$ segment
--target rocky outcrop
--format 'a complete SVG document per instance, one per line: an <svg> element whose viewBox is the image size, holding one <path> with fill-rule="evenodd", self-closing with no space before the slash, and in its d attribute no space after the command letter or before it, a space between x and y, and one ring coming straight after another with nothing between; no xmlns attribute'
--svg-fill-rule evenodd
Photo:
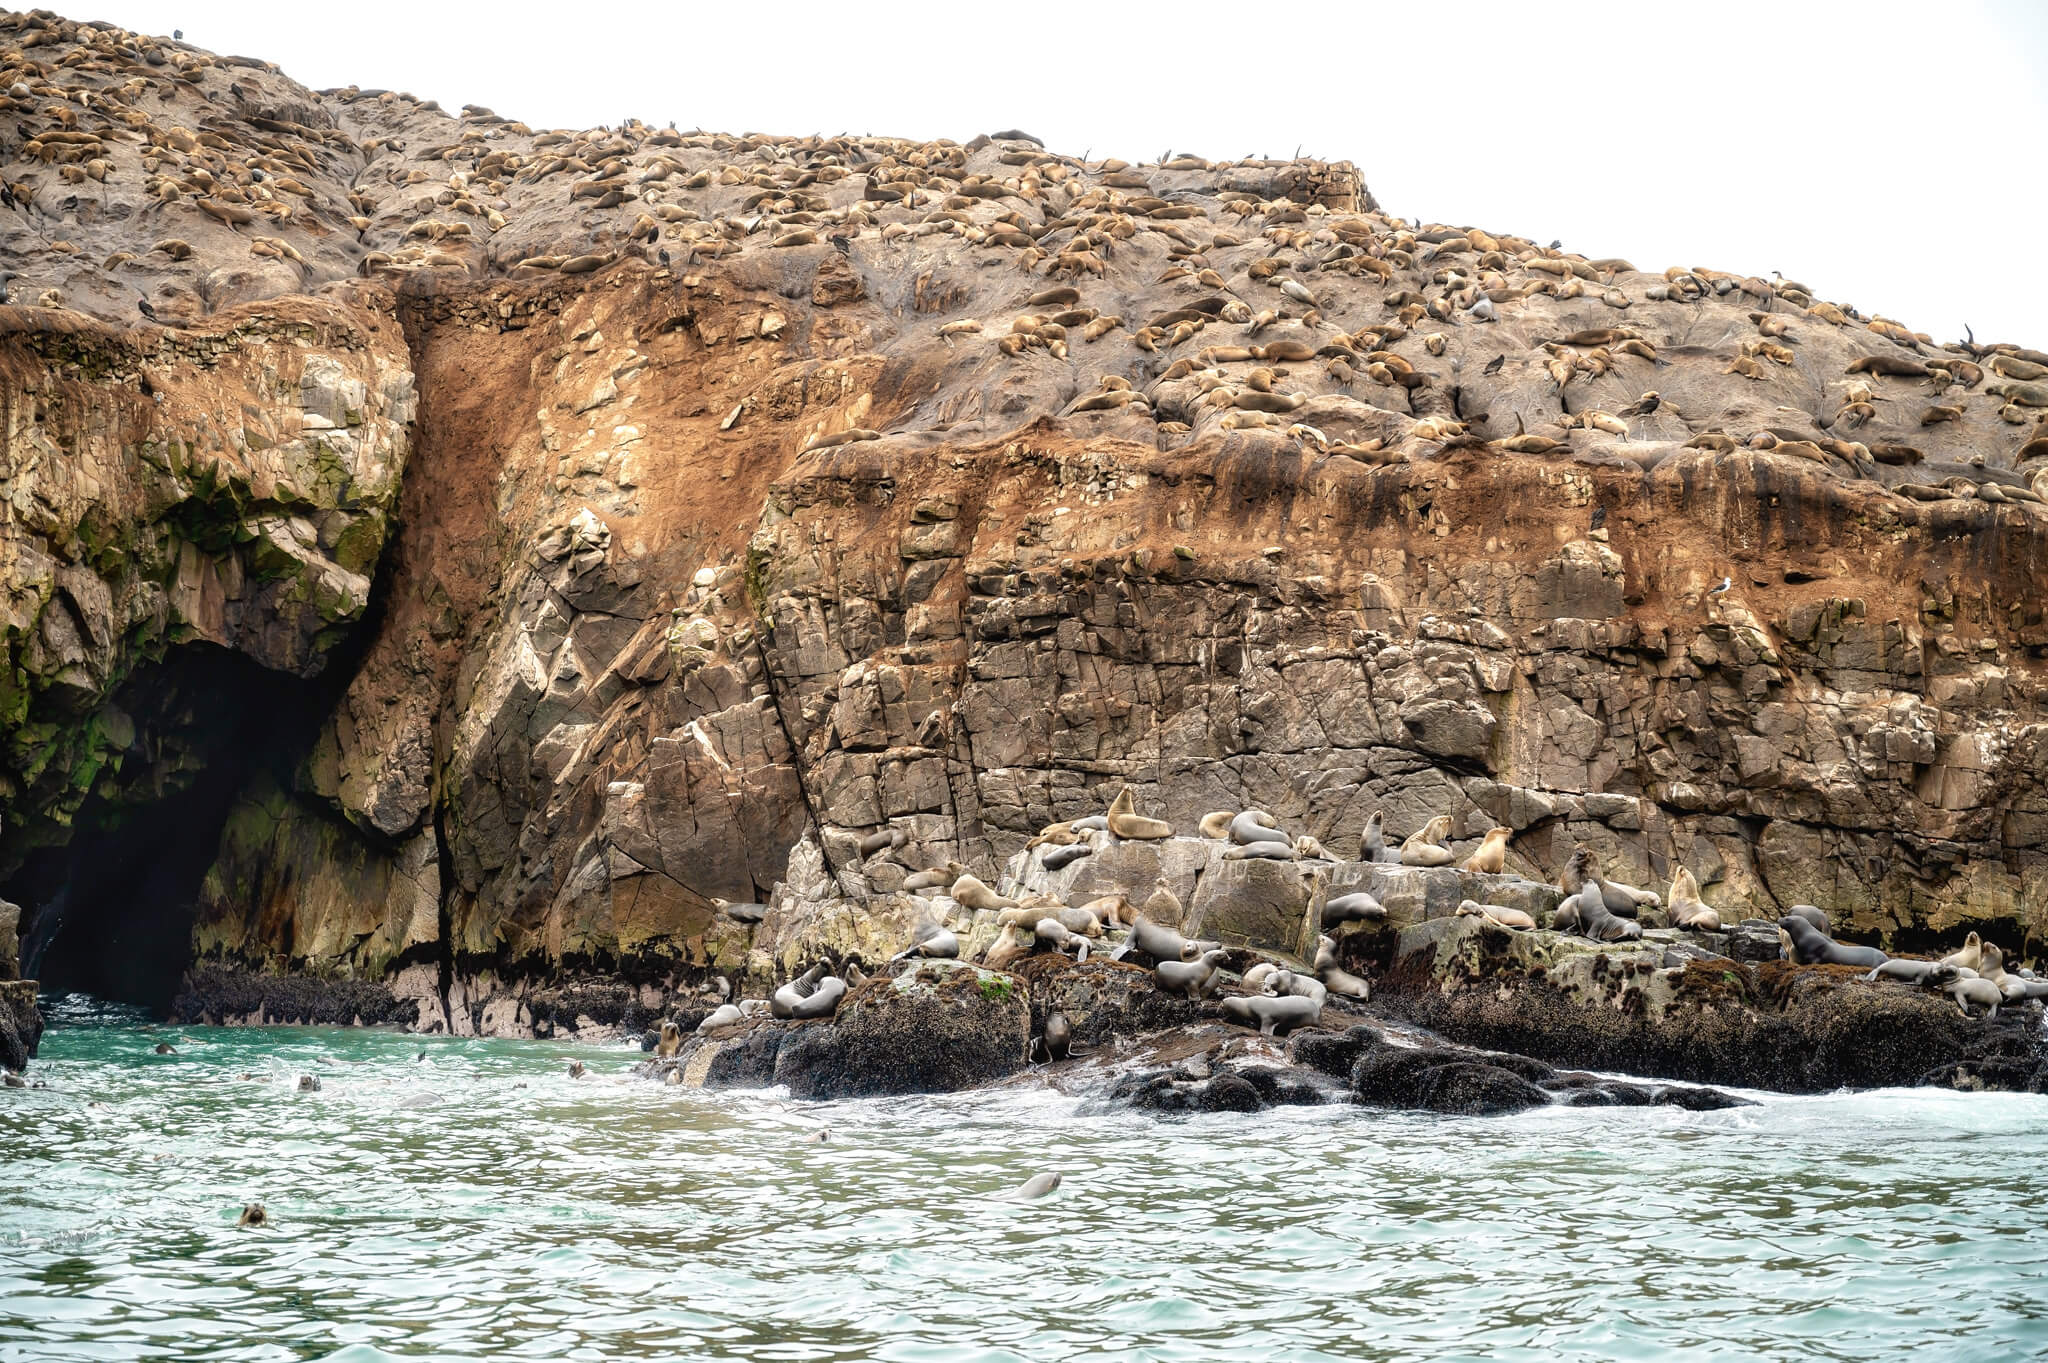
<svg viewBox="0 0 2048 1363"><path fill-rule="evenodd" d="M0 532L10 683L0 678L1 850L61 843L88 800L160 799L197 751L174 719L142 721L109 699L153 660L206 641L298 678L342 659L306 750L247 778L193 900L194 999L260 978L334 998L282 1008L355 1015L366 986L427 1028L607 1034L704 1007L715 975L755 993L818 955L876 966L946 903L902 890L914 870L956 862L995 884L1144 898L1163 875L1199 933L1300 957L1312 951L1318 899L1369 882L1402 921L1450 912L1451 881L1391 879L1349 860L1373 811L1395 842L1442 813L1460 860L1490 826L1509 828L1508 871L1549 882L1579 845L1619 879L1661 887L1682 864L1729 921L1814 901L1845 931L1915 947L1984 927L2021 959L2041 936L2048 843L2040 459L2029 351L1940 344L1777 279L1587 260L1513 236L1386 217L1349 164L1312 162L1085 163L1022 139L737 138L644 127L556 134L383 91L307 91L262 62L40 15L7 17L6 96L26 138L9 152L19 263L0 328L11 511ZM1184 837L1109 845L1056 874L1022 854L1045 824L1100 810L1122 786ZM1250 806L1324 845L1316 862L1229 861L1191 836L1202 813ZM38 87L92 93L66 127Z"/></svg>

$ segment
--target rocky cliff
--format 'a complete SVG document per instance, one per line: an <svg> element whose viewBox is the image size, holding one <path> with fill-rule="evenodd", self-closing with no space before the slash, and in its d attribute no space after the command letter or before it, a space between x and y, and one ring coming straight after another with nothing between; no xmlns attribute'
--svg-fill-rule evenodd
<svg viewBox="0 0 2048 1363"><path fill-rule="evenodd" d="M1510 827L1509 867L1548 880L1580 844L1622 879L1656 883L1686 865L1729 920L1808 900L1850 933L1916 947L1990 927L2023 957L2038 949L2048 857L2044 507L2032 481L2048 451L2048 356L2014 346L1944 344L1777 278L1586 259L1510 235L1391 218L1341 162L1081 162L1010 131L961 143L735 137L641 126L562 133L378 90L307 91L268 64L39 13L0 18L0 221L10 260L0 342L7 461L0 526L0 895L23 902L30 968L92 984L87 957L149 939L155 988L192 1015L390 1019L462 1031L634 1025L722 975L758 983L815 950L874 959L899 945L924 903L899 891L909 871L957 860L993 881L1042 824L1098 810L1118 786L1186 832L1205 810L1258 805L1348 857L1373 810L1397 838L1446 813L1459 840Z"/></svg>

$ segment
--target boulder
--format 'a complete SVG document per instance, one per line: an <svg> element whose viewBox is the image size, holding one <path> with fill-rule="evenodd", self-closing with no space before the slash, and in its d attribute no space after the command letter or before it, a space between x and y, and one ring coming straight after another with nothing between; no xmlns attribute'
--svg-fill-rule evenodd
<svg viewBox="0 0 2048 1363"><path fill-rule="evenodd" d="M946 961L907 963L897 975L868 981L845 998L832 1019L794 1026L777 1051L773 1079L799 1098L822 1099L914 1093L951 1092L990 1082L1023 1068L1031 1029L1028 985L1020 976Z"/></svg>

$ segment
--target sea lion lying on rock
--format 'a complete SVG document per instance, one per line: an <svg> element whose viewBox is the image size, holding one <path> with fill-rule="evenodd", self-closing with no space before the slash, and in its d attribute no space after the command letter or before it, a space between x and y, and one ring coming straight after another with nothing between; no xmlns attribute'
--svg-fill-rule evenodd
<svg viewBox="0 0 2048 1363"><path fill-rule="evenodd" d="M1323 1004L1319 1000L1291 994L1276 997L1259 995L1226 997L1220 1004L1223 1016L1242 1025L1256 1027L1262 1035L1272 1036L1281 1035L1299 1026L1316 1022L1320 1019Z"/></svg>
<svg viewBox="0 0 2048 1363"><path fill-rule="evenodd" d="M1607 907L1597 886L1589 882L1584 889L1560 903L1553 919L1553 927L1558 927L1561 919L1569 922L1574 929L1593 940L1608 942L1640 939L1642 932L1640 924L1613 914Z"/></svg>
<svg viewBox="0 0 2048 1363"><path fill-rule="evenodd" d="M1061 869L1075 861L1093 854L1094 848L1089 844L1077 842L1071 845L1059 847L1042 857L1041 864L1049 871Z"/></svg>
<svg viewBox="0 0 2048 1363"><path fill-rule="evenodd" d="M1262 841L1269 842L1288 843L1291 839L1277 828L1276 822L1271 814L1258 810L1247 810L1233 817L1228 826L1229 839L1235 844L1244 845Z"/></svg>
<svg viewBox="0 0 2048 1363"><path fill-rule="evenodd" d="M1461 902L1456 912L1456 916L1476 916L1501 927L1518 930L1533 930L1536 926L1534 918L1525 911L1509 907L1492 905L1481 905L1469 898Z"/></svg>
<svg viewBox="0 0 2048 1363"><path fill-rule="evenodd" d="M890 959L894 964L913 957L931 959L957 959L959 952L959 942L956 934L939 923L928 921L919 925L913 932L911 945Z"/></svg>
<svg viewBox="0 0 2048 1363"><path fill-rule="evenodd" d="M1033 931L1038 940L1061 952L1074 951L1078 963L1085 963L1088 959L1090 943L1086 936L1069 930L1059 919L1052 917L1043 917L1033 927Z"/></svg>
<svg viewBox="0 0 2048 1363"><path fill-rule="evenodd" d="M1171 929L1157 925L1142 913L1132 925L1126 938L1111 955L1112 960L1123 960L1133 949L1142 952L1159 961L1192 961L1206 945L1190 941Z"/></svg>
<svg viewBox="0 0 2048 1363"><path fill-rule="evenodd" d="M999 894L971 874L961 874L953 882L948 894L958 903L970 909L981 910L998 910L1018 907L1018 900Z"/></svg>
<svg viewBox="0 0 2048 1363"><path fill-rule="evenodd" d="M1790 938L1794 962L1801 965L1828 964L1868 967L1882 966L1889 958L1887 954L1875 948L1835 942L1803 916L1788 913L1779 920L1779 926Z"/></svg>
<svg viewBox="0 0 2048 1363"><path fill-rule="evenodd" d="M1158 840L1172 837L1172 828L1166 821L1137 815L1134 808L1134 797L1130 787L1125 786L1112 803L1105 817L1109 832L1119 838L1134 840Z"/></svg>
<svg viewBox="0 0 2048 1363"><path fill-rule="evenodd" d="M1376 898L1367 892L1357 891L1336 896L1326 901L1321 912L1321 926L1328 927L1351 921L1376 922L1386 919L1386 909Z"/></svg>
<svg viewBox="0 0 2048 1363"><path fill-rule="evenodd" d="M1278 860L1295 860L1297 856L1295 849L1289 842L1261 840L1232 846L1221 854L1223 860L1263 859Z"/></svg>
<svg viewBox="0 0 2048 1363"><path fill-rule="evenodd" d="M1405 841L1400 849L1399 860L1402 865L1414 867L1438 867L1448 865L1454 856L1450 848L1441 845L1441 840L1449 834L1451 823L1449 816L1441 815L1432 818L1424 826Z"/></svg>

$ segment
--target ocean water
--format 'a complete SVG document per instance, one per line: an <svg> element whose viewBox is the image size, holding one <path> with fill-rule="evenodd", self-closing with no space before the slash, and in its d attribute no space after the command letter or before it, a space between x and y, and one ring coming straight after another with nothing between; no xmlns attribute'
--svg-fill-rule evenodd
<svg viewBox="0 0 2048 1363"><path fill-rule="evenodd" d="M1485 1120L1333 1107L1175 1120L1080 1114L1078 1100L1040 1089L810 1105L771 1092L703 1094L627 1078L638 1049L416 1037L371 1030L164 1028L75 997L58 1005L31 1074L48 1088L0 1091L0 1360L295 1359L1056 1360L2040 1359L2048 1356L2048 1098L1899 1090L1781 1099L1729 1111L1561 1108ZM1000 1200L1040 1170L1062 1172L1062 1187L1041 1201ZM274 1224L237 1230L242 1203L259 1198Z"/></svg>

